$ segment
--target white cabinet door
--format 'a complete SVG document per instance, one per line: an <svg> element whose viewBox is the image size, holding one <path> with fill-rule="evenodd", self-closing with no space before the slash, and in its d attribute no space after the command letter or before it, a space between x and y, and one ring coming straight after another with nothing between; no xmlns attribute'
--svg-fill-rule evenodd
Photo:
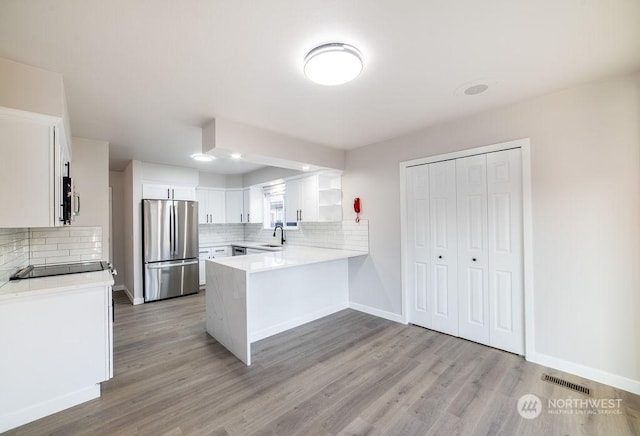
<svg viewBox="0 0 640 436"><path fill-rule="evenodd" d="M209 224L224 223L226 218L225 215L225 191L220 189L213 189L199 188L196 192L196 197L199 204L198 212L199 220L199 224Z"/></svg>
<svg viewBox="0 0 640 436"><path fill-rule="evenodd" d="M59 209L56 205L55 196L56 177L61 183L61 176L55 163L53 135L54 127L33 121L0 117L0 159L2 163L2 170L0 174L0 197L4 205L0 210L0 227L51 227L59 224Z"/></svg>
<svg viewBox="0 0 640 436"><path fill-rule="evenodd" d="M231 255L230 250L230 246L215 246L210 248L210 258L219 258L228 257Z"/></svg>
<svg viewBox="0 0 640 436"><path fill-rule="evenodd" d="M195 187L187 186L174 186L167 184L144 183L142 187L142 199L169 199L193 201L197 199Z"/></svg>
<svg viewBox="0 0 640 436"><path fill-rule="evenodd" d="M242 192L243 194L243 222L249 223L251 218L251 202L250 189L248 188L244 188Z"/></svg>
<svg viewBox="0 0 640 436"><path fill-rule="evenodd" d="M171 186L172 197L174 200L178 200L195 201L196 199L196 189L191 186Z"/></svg>
<svg viewBox="0 0 640 436"><path fill-rule="evenodd" d="M301 205L300 201L301 189L301 179L296 179L292 180L286 181L285 188L285 207L286 223L297 223L300 219L300 215Z"/></svg>
<svg viewBox="0 0 640 436"><path fill-rule="evenodd" d="M429 179L428 185L429 193L430 235L429 239L430 271L428 285L428 292L431 309L431 319L432 327L439 331L454 335L458 334L457 242L456 213L456 170L455 161L449 160L428 165Z"/></svg>
<svg viewBox="0 0 640 436"><path fill-rule="evenodd" d="M406 266L407 285L409 292L409 301L408 306L409 322L431 329L431 302L427 292L429 280L429 204L428 165L407 168L407 188L406 192L407 198L407 224L408 256Z"/></svg>
<svg viewBox="0 0 640 436"><path fill-rule="evenodd" d="M216 189L214 190L209 190L207 202L207 210L210 215L210 223L225 223L226 215L225 217L226 201L225 191L221 189Z"/></svg>
<svg viewBox="0 0 640 436"><path fill-rule="evenodd" d="M198 201L198 224L209 224L210 216L208 212L208 203L209 191L202 189L196 189L196 201Z"/></svg>
<svg viewBox="0 0 640 436"><path fill-rule="evenodd" d="M317 222L319 218L318 209L318 197L319 193L318 188L318 176L309 176L301 179L300 190L300 221L307 222Z"/></svg>
<svg viewBox="0 0 640 436"><path fill-rule="evenodd" d="M0 343L2 347L2 358L0 362L0 385L3 393L0 397L0 427L21 419L20 425L35 414L42 416L52 407L56 408L70 398L78 401L77 392L94 390L97 384L109 379L112 372L112 326L110 314L111 300L111 286L100 285L63 292L16 298L0 305Z"/></svg>
<svg viewBox="0 0 640 436"><path fill-rule="evenodd" d="M263 223L263 218L264 196L262 187L258 186L253 186L249 188L249 210L248 221L252 223ZM246 211L246 205L245 207L245 213Z"/></svg>
<svg viewBox="0 0 640 436"><path fill-rule="evenodd" d="M458 223L459 315L459 335L464 338L485 344L489 344L489 317L487 226L487 194L486 171L486 155L480 155L456 159L457 181Z"/></svg>
<svg viewBox="0 0 640 436"><path fill-rule="evenodd" d="M287 222L317 222L319 217L318 210L318 179L316 175L302 178L290 180L286 182L286 191L285 189L286 204L285 209Z"/></svg>
<svg viewBox="0 0 640 436"><path fill-rule="evenodd" d="M203 287L206 283L206 260L210 258L210 248L199 248L199 285Z"/></svg>
<svg viewBox="0 0 640 436"><path fill-rule="evenodd" d="M522 221L522 186L520 149L513 149L487 155L488 223L488 276L489 298L490 340L491 346L519 354L524 354L524 322Z"/></svg>
<svg viewBox="0 0 640 436"><path fill-rule="evenodd" d="M239 189L237 190L227 190L225 194L226 198L225 206L226 208L225 214L226 218L226 223L240 223L244 222L243 199L243 191Z"/></svg>
<svg viewBox="0 0 640 436"><path fill-rule="evenodd" d="M171 186L167 184L152 184L144 183L142 186L142 199L171 199Z"/></svg>

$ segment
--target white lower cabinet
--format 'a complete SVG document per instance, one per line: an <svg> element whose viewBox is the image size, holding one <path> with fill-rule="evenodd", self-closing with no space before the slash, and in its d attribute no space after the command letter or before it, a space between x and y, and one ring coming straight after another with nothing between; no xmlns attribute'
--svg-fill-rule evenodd
<svg viewBox="0 0 640 436"><path fill-rule="evenodd" d="M410 322L415 324L519 354L524 354L524 323L522 231L522 182L520 149L508 150L409 167L406 174L407 224L407 258L406 281L409 291L408 313Z"/></svg>
<svg viewBox="0 0 640 436"><path fill-rule="evenodd" d="M199 252L199 285L203 287L206 283L206 260L209 259L219 258L231 256L231 246L214 246L210 247L200 247Z"/></svg>
<svg viewBox="0 0 640 436"><path fill-rule="evenodd" d="M101 285L31 296L17 297L0 301L0 348L2 352L0 365L0 432L13 428L96 397L100 396L100 383L113 377L112 306L111 286Z"/></svg>

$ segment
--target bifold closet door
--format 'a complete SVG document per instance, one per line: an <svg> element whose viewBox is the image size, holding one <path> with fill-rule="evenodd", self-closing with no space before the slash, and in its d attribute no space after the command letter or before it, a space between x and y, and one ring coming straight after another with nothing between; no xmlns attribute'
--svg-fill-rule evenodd
<svg viewBox="0 0 640 436"><path fill-rule="evenodd" d="M406 174L407 226L407 252L406 273L407 287L409 291L409 302L408 307L409 322L427 328L431 328L431 309L428 295L429 271L429 198L428 165L421 165L408 168Z"/></svg>
<svg viewBox="0 0 640 436"><path fill-rule="evenodd" d="M456 212L456 168L455 161L449 160L427 165L429 169L429 196L430 222L429 253L430 257L427 294L431 303L431 327L436 330L453 335L458 335L457 243Z"/></svg>
<svg viewBox="0 0 640 436"><path fill-rule="evenodd" d="M489 315L488 268L489 264L487 242L487 196L486 155L478 155L464 158L456 159L457 186L458 240L459 336L480 343L489 344Z"/></svg>
<svg viewBox="0 0 640 436"><path fill-rule="evenodd" d="M407 168L406 178L407 220L407 258L405 275L409 298L408 322L519 354L524 354L524 317L522 237L522 176L520 148L428 164Z"/></svg>
<svg viewBox="0 0 640 436"><path fill-rule="evenodd" d="M488 239L489 264L488 268L490 336L489 345L519 354L524 354L524 305L522 221L522 188L521 149L513 149L487 154Z"/></svg>

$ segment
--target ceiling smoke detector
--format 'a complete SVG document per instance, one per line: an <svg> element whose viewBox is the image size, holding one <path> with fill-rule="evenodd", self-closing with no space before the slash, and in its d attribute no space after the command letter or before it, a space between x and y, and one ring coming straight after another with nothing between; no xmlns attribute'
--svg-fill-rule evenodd
<svg viewBox="0 0 640 436"><path fill-rule="evenodd" d="M351 45L343 43L327 43L314 48L307 54L304 60L304 74L312 81L319 84L327 86L333 86L343 84L354 79L362 72L363 66L362 56L359 50L355 47Z"/></svg>
<svg viewBox="0 0 640 436"><path fill-rule="evenodd" d="M482 93L488 90L489 86L486 84L477 84L467 88L464 90L464 94L469 96L473 95L477 95Z"/></svg>

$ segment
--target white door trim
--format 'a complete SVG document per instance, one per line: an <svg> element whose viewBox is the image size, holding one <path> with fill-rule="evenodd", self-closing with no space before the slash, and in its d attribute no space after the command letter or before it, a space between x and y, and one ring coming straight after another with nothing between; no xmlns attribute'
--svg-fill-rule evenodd
<svg viewBox="0 0 640 436"><path fill-rule="evenodd" d="M522 170L523 226L523 241L524 305L525 357L535 355L533 275L533 251L531 175L530 138L524 138L506 142L488 145L455 152L426 157L402 162L400 164L401 243L402 319L404 323L408 323L408 290L406 282L407 272L407 222L406 209L407 205L406 190L406 169L413 166L453 159L517 148L521 148Z"/></svg>

